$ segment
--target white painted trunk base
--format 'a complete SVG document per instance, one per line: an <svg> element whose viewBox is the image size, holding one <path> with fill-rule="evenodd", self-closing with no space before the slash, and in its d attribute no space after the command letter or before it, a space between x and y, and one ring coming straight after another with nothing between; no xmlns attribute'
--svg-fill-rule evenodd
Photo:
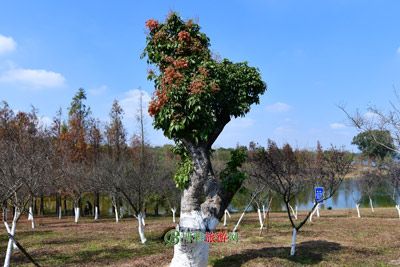
<svg viewBox="0 0 400 267"><path fill-rule="evenodd" d="M291 247L290 256L294 256L296 251L296 245L297 231L294 227L293 229L292 238L292 242Z"/></svg>
<svg viewBox="0 0 400 267"><path fill-rule="evenodd" d="M265 221L266 217L266 214L265 205L262 205L263 218Z"/></svg>
<svg viewBox="0 0 400 267"><path fill-rule="evenodd" d="M223 224L225 228L227 225L227 217L228 215L230 219L231 217L231 216L228 210L226 209L225 208L224 215L224 224Z"/></svg>
<svg viewBox="0 0 400 267"><path fill-rule="evenodd" d="M374 211L374 209L372 200L369 196L370 206L373 213Z"/></svg>
<svg viewBox="0 0 400 267"><path fill-rule="evenodd" d="M78 207L73 208L75 209L75 217L74 222L77 223L78 223L80 216L80 208Z"/></svg>
<svg viewBox="0 0 400 267"><path fill-rule="evenodd" d="M232 232L236 232L237 229L245 213L245 212L244 210L240 217L234 228Z"/></svg>
<svg viewBox="0 0 400 267"><path fill-rule="evenodd" d="M396 208L398 212L399 218L400 220L400 205L396 205Z"/></svg>
<svg viewBox="0 0 400 267"><path fill-rule="evenodd" d="M290 208L293 215L296 221L298 219L297 212L297 204L295 207L296 210L294 210L292 206L289 204L289 208Z"/></svg>
<svg viewBox="0 0 400 267"><path fill-rule="evenodd" d="M98 220L98 216L99 218L98 213L98 208L96 205L95 208L94 220Z"/></svg>
<svg viewBox="0 0 400 267"><path fill-rule="evenodd" d="M356 206L358 217L359 218L361 218L359 207L361 205L357 203Z"/></svg>
<svg viewBox="0 0 400 267"><path fill-rule="evenodd" d="M119 221L119 217L118 210L116 205L114 205L115 216L115 220L117 224Z"/></svg>
<svg viewBox="0 0 400 267"><path fill-rule="evenodd" d="M310 215L309 219L310 221L311 222L312 222L312 218L314 214L318 211L319 207L319 202L317 205Z"/></svg>
<svg viewBox="0 0 400 267"><path fill-rule="evenodd" d="M176 217L175 216L176 210L175 206L174 208L171 208L172 213L173 217L173 223L176 223Z"/></svg>
<svg viewBox="0 0 400 267"><path fill-rule="evenodd" d="M262 214L260 209L259 208L257 209L259 220L260 226L260 230L262 230L264 225L263 222Z"/></svg>
<svg viewBox="0 0 400 267"><path fill-rule="evenodd" d="M62 208L60 204L58 211L58 217L60 221L62 217Z"/></svg>
<svg viewBox="0 0 400 267"><path fill-rule="evenodd" d="M143 217L142 213L138 213L140 214L136 217L138 221L138 230L142 245L143 244L147 241L147 240L144 233L145 227L144 217Z"/></svg>
<svg viewBox="0 0 400 267"><path fill-rule="evenodd" d="M16 246L12 240L13 239L9 239L4 263L4 267L9 267L13 248L16 247ZM15 236L16 226L18 219L20 215L18 208L17 209L16 207L11 229L9 227L7 223L8 222L4 222L5 226L6 226L7 232L14 236Z"/></svg>
<svg viewBox="0 0 400 267"><path fill-rule="evenodd" d="M28 220L31 221L31 228L34 229L35 229L35 225L33 213L33 209L31 205L29 208L28 215Z"/></svg>
<svg viewBox="0 0 400 267"><path fill-rule="evenodd" d="M208 263L209 248L209 244L206 242L193 242L191 243L182 241L174 246L174 255L170 265L170 267L206 267ZM179 226L185 228L195 229L199 231L205 231L206 227L205 223L200 211L193 211L189 213L181 213L180 221ZM210 230L214 230L218 224L218 220L215 218L209 220L208 227Z"/></svg>
<svg viewBox="0 0 400 267"><path fill-rule="evenodd" d="M320 209L320 204L318 203L316 207L316 212L318 219L320 216L320 211L319 213Z"/></svg>

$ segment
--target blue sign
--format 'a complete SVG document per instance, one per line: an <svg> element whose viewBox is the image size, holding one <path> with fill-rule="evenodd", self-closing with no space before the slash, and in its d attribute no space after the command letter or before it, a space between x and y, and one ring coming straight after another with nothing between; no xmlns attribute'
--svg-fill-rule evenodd
<svg viewBox="0 0 400 267"><path fill-rule="evenodd" d="M321 203L323 202L324 194L324 188L322 187L315 187L315 202L317 203Z"/></svg>

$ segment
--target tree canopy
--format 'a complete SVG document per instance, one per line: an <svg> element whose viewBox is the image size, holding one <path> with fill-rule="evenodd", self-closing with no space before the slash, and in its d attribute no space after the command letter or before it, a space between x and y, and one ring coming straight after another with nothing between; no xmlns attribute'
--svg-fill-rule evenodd
<svg viewBox="0 0 400 267"><path fill-rule="evenodd" d="M234 63L225 58L221 61L214 58L209 48L210 44L209 38L200 30L200 26L191 20L185 22L175 13L171 13L163 24L150 18L145 24L149 31L146 40L146 45L142 57L147 56L147 62L158 69L149 71L148 79L153 80L155 84L155 92L149 106L149 114L154 117L154 125L156 129L161 129L167 137L176 141L183 141L195 144L203 144L210 148L231 118L243 116L250 110L250 106L254 103L259 103L259 95L265 92L267 86L262 80L258 69L249 66L247 62Z"/></svg>
<svg viewBox="0 0 400 267"><path fill-rule="evenodd" d="M362 132L353 138L352 144L357 145L358 149L360 149L364 155L372 159L380 158L381 159L388 155L392 155L395 148L390 132L386 130L369 130Z"/></svg>

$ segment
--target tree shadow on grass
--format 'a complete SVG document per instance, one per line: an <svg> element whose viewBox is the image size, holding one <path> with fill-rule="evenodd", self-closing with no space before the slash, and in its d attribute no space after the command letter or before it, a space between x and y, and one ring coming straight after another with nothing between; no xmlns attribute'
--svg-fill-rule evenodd
<svg viewBox="0 0 400 267"><path fill-rule="evenodd" d="M339 243L331 242L323 240L315 240L303 242L297 245L296 250L296 256L292 257L289 255L290 247L270 247L266 248L245 250L238 254L231 255L215 261L214 266L217 267L224 267L228 266L233 267L242 266L242 264L257 258L277 258L286 259L293 262L301 264L317 264L323 260L323 256L332 252L337 251L342 249L342 247Z"/></svg>

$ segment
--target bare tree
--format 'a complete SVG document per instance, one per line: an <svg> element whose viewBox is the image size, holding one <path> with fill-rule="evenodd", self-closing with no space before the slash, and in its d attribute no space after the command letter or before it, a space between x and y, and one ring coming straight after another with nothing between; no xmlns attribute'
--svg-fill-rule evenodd
<svg viewBox="0 0 400 267"><path fill-rule="evenodd" d="M252 163L254 167L251 175L257 178L259 182L266 185L280 196L285 204L288 217L293 229L291 255L295 255L296 237L297 233L307 221L319 203L315 201L312 208L306 216L296 224L293 218L289 204L303 191L316 186L322 186L326 190L322 200L327 200L336 192L344 177L350 170L351 159L347 153L333 148L324 152L319 144L315 152L308 151L294 150L287 144L280 148L273 141L269 140L267 148L259 148L257 154L254 158Z"/></svg>
<svg viewBox="0 0 400 267"><path fill-rule="evenodd" d="M6 103L3 103L0 113L1 120L0 131L0 192L2 192L2 198L1 200L14 208L14 215L11 228L5 219L4 224L10 237L8 243L4 266L9 266L14 243L14 239L17 223L22 213L27 212L29 218L32 222L32 228L34 228L34 222L32 206L33 197L43 188L47 173L51 172L51 168L52 146L46 132L39 128L35 108L30 113L18 112L15 116Z"/></svg>

